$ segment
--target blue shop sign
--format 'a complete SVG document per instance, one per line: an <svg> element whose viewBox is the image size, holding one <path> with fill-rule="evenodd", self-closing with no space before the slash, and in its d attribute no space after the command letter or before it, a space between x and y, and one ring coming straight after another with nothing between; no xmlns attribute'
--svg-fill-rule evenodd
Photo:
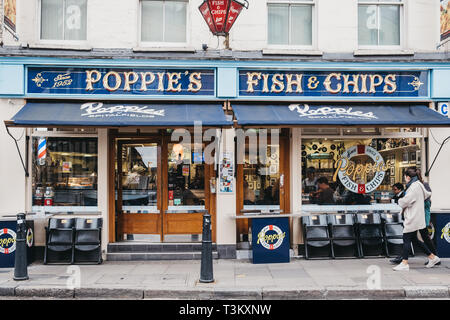
<svg viewBox="0 0 450 320"><path fill-rule="evenodd" d="M101 68L47 68L29 67L27 81L27 93L32 94L52 94L75 95L121 95L152 96L215 96L215 73L213 69L167 69L125 68L121 69Z"/></svg>
<svg viewBox="0 0 450 320"><path fill-rule="evenodd" d="M252 219L252 241L253 263L257 264L264 263L283 263L290 262L289 249L290 249L289 226L289 218L279 217L281 218L258 218Z"/></svg>
<svg viewBox="0 0 450 320"><path fill-rule="evenodd" d="M305 97L330 96L335 97L428 97L428 71L396 72L371 72L361 71L357 72L345 71L308 71L296 70L288 71L272 70L268 71L264 70L239 70L239 95L247 97L259 97L263 96L274 97L294 97L298 96Z"/></svg>

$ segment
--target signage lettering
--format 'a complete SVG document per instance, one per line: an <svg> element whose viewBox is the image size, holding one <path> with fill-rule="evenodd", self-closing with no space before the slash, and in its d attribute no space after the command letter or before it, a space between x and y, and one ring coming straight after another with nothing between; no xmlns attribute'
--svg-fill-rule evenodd
<svg viewBox="0 0 450 320"><path fill-rule="evenodd" d="M46 69L31 67L28 70L28 93L43 94L119 94L134 94L142 96L149 95L202 95L213 96L215 93L215 74L214 70L188 70L182 69L176 70L158 69L124 69L70 68L50 68Z"/></svg>
<svg viewBox="0 0 450 320"><path fill-rule="evenodd" d="M306 96L358 96L362 95L389 96L427 96L427 91L426 84L428 72L351 72L299 71L249 71L241 70L239 76L240 82L239 87L241 96L289 96L293 95Z"/></svg>
<svg viewBox="0 0 450 320"><path fill-rule="evenodd" d="M80 109L86 111L80 116L86 116L90 117L109 114L121 115L134 114L139 114L146 115L147 117L162 116L166 115L164 110L156 110L147 106L117 105L118 106L104 107L104 103L91 102L81 105Z"/></svg>
<svg viewBox="0 0 450 320"><path fill-rule="evenodd" d="M149 86L157 79L158 86L157 90L161 92L182 92L182 85L180 82L181 77L181 72L174 72L170 73L158 72L156 74L152 72L121 72L111 71L102 76L99 70L86 70L86 91L90 91L94 90L94 85L102 80L103 87L109 91L113 92L121 88L125 91L131 91L131 85L136 84L140 80L141 85L139 89L141 91L147 91ZM200 91L202 87L201 76L201 72L196 72L189 74L189 82L186 89L191 92L196 92ZM165 80L167 80L167 85L165 85Z"/></svg>
<svg viewBox="0 0 450 320"><path fill-rule="evenodd" d="M333 176L333 181L336 181L338 176L344 186L349 190L355 193L360 193L362 194L372 192L381 184L390 165L390 161L385 162L380 154L375 149L363 145L354 146L345 151L335 164L336 171ZM359 155L367 155L375 162L373 163L357 164L349 159ZM367 182L367 175L370 174L374 176L371 181Z"/></svg>
<svg viewBox="0 0 450 320"><path fill-rule="evenodd" d="M318 118L338 118L336 117L345 118L352 118L375 119L379 119L371 112L364 113L361 111L353 111L353 107L339 107L335 108L331 107L320 107L316 109L310 109L310 105L306 104L302 106L298 104L291 104L288 108L292 111L296 111L299 115L299 117Z"/></svg>

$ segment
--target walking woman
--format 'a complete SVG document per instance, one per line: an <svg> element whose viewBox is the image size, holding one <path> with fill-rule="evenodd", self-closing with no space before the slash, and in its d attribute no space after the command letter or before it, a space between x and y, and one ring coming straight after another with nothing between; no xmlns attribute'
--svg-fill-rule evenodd
<svg viewBox="0 0 450 320"><path fill-rule="evenodd" d="M420 242L417 238L417 230L421 235L422 239L428 242L428 232L425 223L425 216L424 201L431 196L431 192L427 191L423 184L420 181L415 168L408 168L405 173L406 188L404 197L398 200L398 205L403 209L404 217L403 243L402 260L400 264L393 268L396 271L409 271L408 257L412 242L413 242L421 246L424 250L428 257L428 262L426 266L428 269L434 266L440 261L439 257L432 253L426 243Z"/></svg>

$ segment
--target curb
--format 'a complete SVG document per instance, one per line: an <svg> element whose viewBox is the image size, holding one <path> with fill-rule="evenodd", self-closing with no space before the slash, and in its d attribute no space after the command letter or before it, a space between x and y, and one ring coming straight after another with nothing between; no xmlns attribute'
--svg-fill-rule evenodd
<svg viewBox="0 0 450 320"><path fill-rule="evenodd" d="M77 298L94 299L98 298L111 299L128 299L139 300L143 299L182 300L224 300L229 299L252 300L314 300L367 299L379 299L383 300L413 298L450 298L450 288L446 286L411 286L400 288L373 290L352 288L330 287L325 289L319 288L290 288L286 289L268 288L248 288L240 289L221 287L223 288L185 288L179 289L139 288L111 288L101 287L69 289L62 287L28 286L5 286L0 288L0 297L24 297L70 299Z"/></svg>
<svg viewBox="0 0 450 320"><path fill-rule="evenodd" d="M404 287L406 297L409 298L448 298L450 295L450 287L442 286L413 286L409 287Z"/></svg>
<svg viewBox="0 0 450 320"><path fill-rule="evenodd" d="M30 297L61 298L74 298L74 290L63 287L54 287L32 286L19 286L15 288L15 296L22 297Z"/></svg>
<svg viewBox="0 0 450 320"><path fill-rule="evenodd" d="M122 299L135 299L135 300L144 298L144 293L142 289L124 288L104 288L98 287L100 288L76 288L74 291L74 298L99 298Z"/></svg>

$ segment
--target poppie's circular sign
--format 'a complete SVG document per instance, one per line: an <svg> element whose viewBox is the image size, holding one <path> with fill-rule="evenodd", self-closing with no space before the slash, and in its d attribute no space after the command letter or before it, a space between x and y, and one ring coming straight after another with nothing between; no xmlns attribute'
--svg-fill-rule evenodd
<svg viewBox="0 0 450 320"><path fill-rule="evenodd" d="M338 176L343 185L349 190L355 193L363 194L373 192L381 184L385 176L385 172L388 168L389 162L385 163L380 153L373 148L363 145L357 145L348 149L344 152L336 163L336 170L333 178L334 182ZM360 155L365 155L369 157L373 160L373 163L367 163L363 164L359 163L357 164L350 159ZM369 175L373 175L373 178L369 181L366 180Z"/></svg>

